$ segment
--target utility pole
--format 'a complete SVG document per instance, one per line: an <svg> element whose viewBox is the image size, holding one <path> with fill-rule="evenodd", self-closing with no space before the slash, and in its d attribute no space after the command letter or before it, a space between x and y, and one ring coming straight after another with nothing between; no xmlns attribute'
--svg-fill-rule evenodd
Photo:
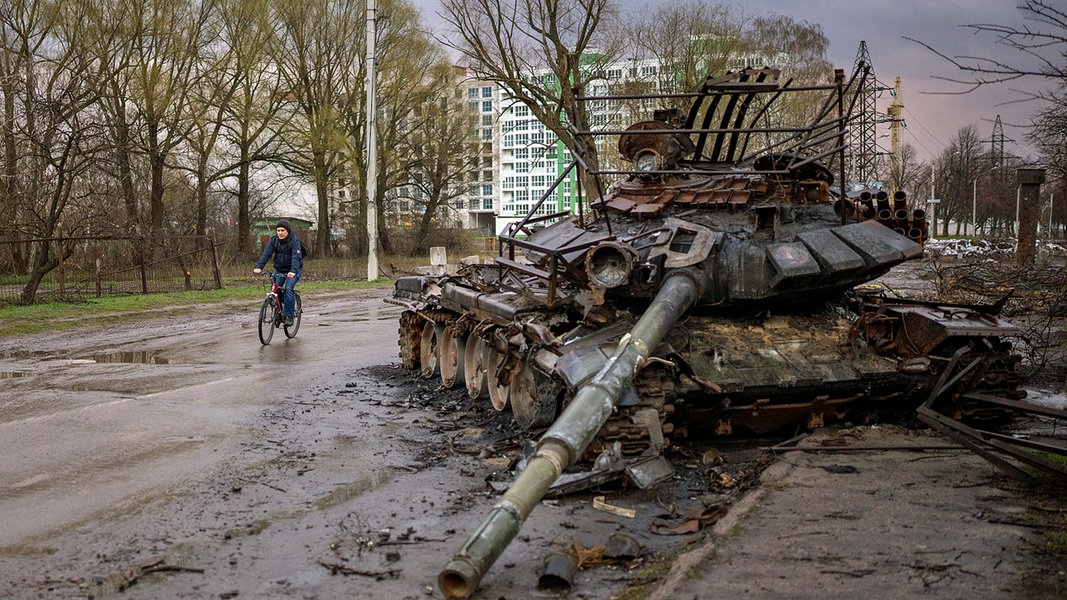
<svg viewBox="0 0 1067 600"><path fill-rule="evenodd" d="M933 167L933 163L931 163L931 185L930 198L927 202L929 209L930 221L929 238L937 238L937 233L936 207L940 200L935 197L935 172Z"/></svg>
<svg viewBox="0 0 1067 600"><path fill-rule="evenodd" d="M366 179L368 254L367 281L375 281L378 277L378 263L377 248L378 244L376 188L377 168L376 133L376 65L375 61L376 47L376 0L367 0L366 20L367 24L367 48L366 57L367 69L366 92L366 141L367 168Z"/></svg>

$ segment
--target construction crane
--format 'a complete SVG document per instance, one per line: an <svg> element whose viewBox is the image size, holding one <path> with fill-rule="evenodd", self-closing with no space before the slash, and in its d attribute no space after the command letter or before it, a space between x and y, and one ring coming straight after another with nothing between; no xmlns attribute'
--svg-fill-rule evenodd
<svg viewBox="0 0 1067 600"><path fill-rule="evenodd" d="M895 79L893 95L894 95L893 101L887 111L887 120L890 124L891 156L891 165L892 173L900 173L902 155L901 154L902 147L901 140L901 129L907 126L903 118L903 111L904 105L901 92L901 80L898 75Z"/></svg>

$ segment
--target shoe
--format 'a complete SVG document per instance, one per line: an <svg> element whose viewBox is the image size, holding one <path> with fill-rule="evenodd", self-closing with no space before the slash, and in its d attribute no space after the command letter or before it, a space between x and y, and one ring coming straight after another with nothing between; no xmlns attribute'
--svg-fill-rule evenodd
<svg viewBox="0 0 1067 600"><path fill-rule="evenodd" d="M284 320L284 325L285 327L289 327L293 326L294 322L294 321L293 317L286 317Z"/></svg>

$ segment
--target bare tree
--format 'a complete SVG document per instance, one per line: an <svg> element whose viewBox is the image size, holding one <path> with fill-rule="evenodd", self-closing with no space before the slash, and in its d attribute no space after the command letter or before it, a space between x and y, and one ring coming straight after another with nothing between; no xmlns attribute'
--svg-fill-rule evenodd
<svg viewBox="0 0 1067 600"><path fill-rule="evenodd" d="M901 148L899 160L891 161L889 179L890 192L903 191L913 194L916 187L920 182L920 172L924 164L919 160L916 149L910 144L904 144Z"/></svg>
<svg viewBox="0 0 1067 600"><path fill-rule="evenodd" d="M269 3L265 0L220 0L219 5L219 44L204 58L212 63L204 73L191 105L190 118L194 121L189 144L196 158L195 167L197 186L197 232L207 227L208 190L217 184L233 181L227 188L236 201L236 251L240 257L253 251L251 236L252 177L257 168L279 160L278 139L287 128L286 97L282 92L281 78L270 60L274 33L269 23Z"/></svg>
<svg viewBox="0 0 1067 600"><path fill-rule="evenodd" d="M23 67L17 84L5 89L19 90L12 103L16 118L10 121L12 129L4 133L10 135L19 154L8 157L15 175L10 183L19 198L15 213L16 229L31 239L26 260L29 276L21 294L22 303L32 303L43 277L57 267L70 248L61 244L52 245L50 238L74 229L73 221L80 227L85 225L68 209L86 194L86 186L79 180L89 169L99 146L99 130L90 109L96 98L87 80L90 62L77 38L85 29L79 24L61 28L59 6L43 1L21 5L11 12L0 13L0 22L5 34L5 51L14 51L18 56L15 62Z"/></svg>
<svg viewBox="0 0 1067 600"><path fill-rule="evenodd" d="M634 46L634 55L654 58L659 64L658 72L671 74L662 81L661 90L665 92L688 92L697 88L709 74L722 74L729 68L731 62L752 45L746 42L743 32L746 25L746 17L735 7L720 4L710 5L702 0L686 0L682 2L663 5L655 11L637 13L635 20L627 28L634 33L628 38Z"/></svg>
<svg viewBox="0 0 1067 600"><path fill-rule="evenodd" d="M332 0L324 3L314 0L295 0L273 5L273 20L277 38L273 50L274 61L286 87L284 92L300 120L285 136L292 152L286 164L291 171L307 178L316 187L318 231L315 247L322 255L333 256L334 250L331 244L332 220L330 189L343 175L351 140L347 139L343 121L344 90L349 88L360 68L365 8L355 0Z"/></svg>
<svg viewBox="0 0 1067 600"><path fill-rule="evenodd" d="M941 235L949 235L949 221L963 222L969 219L971 211L971 186L976 168L982 153L982 142L975 127L970 124L959 129L955 137L937 159L937 173L942 177L936 186L940 201L936 211L942 227Z"/></svg>
<svg viewBox="0 0 1067 600"><path fill-rule="evenodd" d="M1034 77L1046 80L1055 87L1051 90L1027 90L1022 93L1028 96L1043 98L1054 97L1056 89L1067 83L1067 66L1064 62L1067 39L1067 11L1050 0L1018 0L1017 8L1025 20L1034 24L1021 26L993 23L980 23L961 25L977 34L991 39L993 44L1011 49L1004 59L982 56L961 55L949 56L928 43L908 37L904 38L925 47L964 73L962 77L937 77L942 80L964 86L960 93L967 93L982 86L1004 83Z"/></svg>
<svg viewBox="0 0 1067 600"><path fill-rule="evenodd" d="M400 149L403 156L410 157L404 163L407 195L402 197L410 201L419 217L411 249L418 251L426 250L434 221L450 222L449 212L454 208L453 204L469 194L471 182L476 181L481 153L476 150L480 142L473 133L479 130L471 125L476 115L464 99L458 97L455 77L450 66L440 62L423 88L423 102L410 117L410 135L406 136Z"/></svg>
<svg viewBox="0 0 1067 600"><path fill-rule="evenodd" d="M165 221L165 170L171 167L172 153L184 143L190 97L199 77L203 48L212 41L211 26L215 5L213 0L183 0L161 3L150 0L71 0L66 19L69 24L83 22L87 24L86 46L95 55L94 68L100 109L107 115L113 148L112 169L126 212L127 230L147 230L158 236L163 232ZM143 214L140 198L145 189L148 197L147 218Z"/></svg>
<svg viewBox="0 0 1067 600"><path fill-rule="evenodd" d="M134 92L131 96L143 122L143 129L138 130L139 149L147 157L150 171L149 226L154 235L162 234L164 226L164 173L170 153L183 142L184 127L188 124L188 112L191 95L201 74L198 69L204 46L209 42L207 26L214 7L211 0L180 0L160 3L149 0L134 0L130 7L126 42L133 48L130 75Z"/></svg>
<svg viewBox="0 0 1067 600"><path fill-rule="evenodd" d="M954 93L967 93L983 86L1009 84L1029 80L1043 82L1044 86L1029 85L1014 89L1022 100L1031 100L1042 103L1034 118L1034 127L1027 135L1029 141L1037 147L1050 171L1050 188L1065 181L1063 149L1067 143L1067 76L1067 12L1060 2L1045 0L1017 0L1016 7L1026 24L977 23L961 26L988 40L992 46L1009 49L1001 58L985 55L949 55L927 42L906 38L925 47L961 72L960 76L941 76L936 78L962 87Z"/></svg>
<svg viewBox="0 0 1067 600"><path fill-rule="evenodd" d="M388 0L378 4L381 17L377 23L376 53L377 75L377 150L379 161L377 172L376 193L378 239L385 253L393 250L385 216L386 194L413 181L413 164L421 161L428 148L414 146L410 140L416 133L419 119L417 115L429 98L454 93L454 87L442 88L438 82L440 69L449 69L449 62L441 49L424 30L417 10L409 0ZM345 93L343 117L347 137L352 140L350 178L356 191L352 194L353 201L346 204L345 216L351 226L346 228L352 249L361 254L368 250L366 180L366 111L365 66L361 62L358 76L351 79Z"/></svg>
<svg viewBox="0 0 1067 600"><path fill-rule="evenodd" d="M145 231L139 200L148 188L143 184L148 178L140 175L134 133L140 125L139 116L133 108L130 71L132 63L133 46L125 41L125 2L118 0L71 0L65 4L64 20L69 23L83 23L87 26L81 42L93 58L92 79L98 99L96 107L105 120L110 152L100 157L100 166L106 182L98 185L110 187L100 202L110 202L112 198L118 203L117 212L112 218L116 231L139 233Z"/></svg>
<svg viewBox="0 0 1067 600"><path fill-rule="evenodd" d="M581 90L602 71L607 63L617 60L621 48L620 37L614 28L618 21L618 10L613 0L442 0L444 17L458 33L457 42L444 42L456 50L469 65L476 79L496 82L509 96L525 105L575 156L582 158L589 172L599 170L599 159L594 141L589 136L575 136L573 131L589 131L589 119L583 105L577 104L574 90ZM587 190L594 190L595 183L586 171L582 176Z"/></svg>

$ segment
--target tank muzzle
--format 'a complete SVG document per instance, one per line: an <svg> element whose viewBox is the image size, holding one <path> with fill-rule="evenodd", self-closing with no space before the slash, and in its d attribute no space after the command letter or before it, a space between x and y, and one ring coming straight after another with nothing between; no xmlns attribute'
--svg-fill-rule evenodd
<svg viewBox="0 0 1067 600"><path fill-rule="evenodd" d="M629 280L634 268L637 257L633 250L627 246L613 242L605 242L590 250L586 259L586 270L591 283L605 289L612 289L626 284Z"/></svg>

